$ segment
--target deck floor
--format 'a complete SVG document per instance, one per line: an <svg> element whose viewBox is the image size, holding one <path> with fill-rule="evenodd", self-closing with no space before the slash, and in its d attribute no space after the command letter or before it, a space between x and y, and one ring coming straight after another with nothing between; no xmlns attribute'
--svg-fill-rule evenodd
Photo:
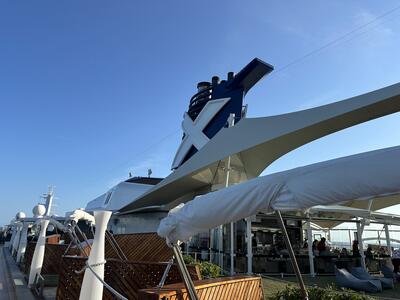
<svg viewBox="0 0 400 300"><path fill-rule="evenodd" d="M17 299L13 283L12 284L12 279L6 260L6 256L4 252L9 250L2 247L4 246L0 246L0 299L13 299L11 300Z"/></svg>
<svg viewBox="0 0 400 300"><path fill-rule="evenodd" d="M35 298L28 287L23 274L19 269L12 257L10 253L8 248L4 248L4 246L0 244L0 299L3 300L34 300Z"/></svg>

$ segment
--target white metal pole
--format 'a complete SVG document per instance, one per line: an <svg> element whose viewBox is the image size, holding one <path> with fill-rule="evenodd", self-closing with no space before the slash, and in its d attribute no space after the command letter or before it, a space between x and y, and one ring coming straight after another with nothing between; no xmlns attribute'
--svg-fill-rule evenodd
<svg viewBox="0 0 400 300"><path fill-rule="evenodd" d="M234 245L234 224L232 221L230 224L230 273L231 277L235 273L234 268L234 260L235 256ZM231 156L229 156L227 161L226 170L226 176L225 187L229 187L229 182L231 167ZM235 118L235 114L231 113L228 118L228 128L232 127L234 126Z"/></svg>
<svg viewBox="0 0 400 300"><path fill-rule="evenodd" d="M314 258L314 255L312 247L313 241L312 233L311 222L309 219L307 222L307 234L308 246L308 250L310 269L310 273L312 277L315 277Z"/></svg>
<svg viewBox="0 0 400 300"><path fill-rule="evenodd" d="M279 210L275 211L277 218L278 222L281 228L281 229L289 255L291 259L292 265L298 281L299 286L301 290L302 294L304 300L308 300L309 299L308 292L306 288L299 268L297 262L288 234L281 214Z"/></svg>
<svg viewBox="0 0 400 300"><path fill-rule="evenodd" d="M34 283L36 276L40 274L43 263L45 251L46 237L46 233L49 222L49 220L43 219L41 220L40 221L40 232L35 248L31 264L29 278L28 282L28 286L31 287Z"/></svg>
<svg viewBox="0 0 400 300"><path fill-rule="evenodd" d="M88 259L87 264L91 266L94 272L103 280L104 278L104 268L105 260L104 262L105 242L105 234L107 227L107 225L112 213L111 211L94 211L94 215L96 227L96 229L90 254ZM81 300L101 300L103 295L103 285L101 281L96 278L92 271L87 268L85 271L79 298Z"/></svg>
<svg viewBox="0 0 400 300"><path fill-rule="evenodd" d="M235 274L234 267L234 260L235 256L234 245L234 224L232 221L230 224L230 272L231 276Z"/></svg>
<svg viewBox="0 0 400 300"><path fill-rule="evenodd" d="M358 242L359 250L361 257L361 266L365 269L366 269L365 258L363 243L362 238L363 228L360 223L361 222L357 222L356 224L357 228L357 238Z"/></svg>
<svg viewBox="0 0 400 300"><path fill-rule="evenodd" d="M223 225L220 225L218 228L218 263L222 270L224 269L223 266Z"/></svg>
<svg viewBox="0 0 400 300"><path fill-rule="evenodd" d="M17 263L21 262L26 250L28 233L29 224L28 222L24 222L22 228L20 242L18 248L16 261Z"/></svg>
<svg viewBox="0 0 400 300"><path fill-rule="evenodd" d="M249 217L245 219L246 221L246 228L247 246L247 272L248 274L252 274L253 272L252 268L253 266L253 259L252 244L252 240L251 221L251 217Z"/></svg>
<svg viewBox="0 0 400 300"><path fill-rule="evenodd" d="M385 224L384 226L385 230L386 242L389 255L392 256L392 250L391 245L390 234L388 224Z"/></svg>
<svg viewBox="0 0 400 300"><path fill-rule="evenodd" d="M350 228L348 231L349 239L350 248L349 249L353 248L352 247L352 243L353 237L352 236Z"/></svg>
<svg viewBox="0 0 400 300"><path fill-rule="evenodd" d="M173 244L172 247L175 259L178 265L179 270L185 286L190 300L199 300L196 289L185 264L184 262L180 248L178 244Z"/></svg>
<svg viewBox="0 0 400 300"><path fill-rule="evenodd" d="M214 231L215 231L214 229L210 229L209 232L209 262L212 263L213 261L213 256L212 254L214 246L214 240L213 242L214 236Z"/></svg>

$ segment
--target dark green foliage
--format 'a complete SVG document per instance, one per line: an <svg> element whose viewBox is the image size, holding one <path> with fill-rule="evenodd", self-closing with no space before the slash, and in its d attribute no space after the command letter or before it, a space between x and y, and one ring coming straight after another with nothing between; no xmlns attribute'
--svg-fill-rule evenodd
<svg viewBox="0 0 400 300"><path fill-rule="evenodd" d="M183 257L185 264L195 264L195 261L193 257L189 255L183 255Z"/></svg>
<svg viewBox="0 0 400 300"><path fill-rule="evenodd" d="M194 259L194 258L189 255L184 255L183 257L185 264L198 264L200 268L200 272L203 279L214 278L220 277L221 275L221 268L217 265L204 261L205 262L196 263Z"/></svg>
<svg viewBox="0 0 400 300"><path fill-rule="evenodd" d="M373 298L364 294L346 290L340 291L335 290L332 288L323 288L314 287L308 288L309 296L309 300L373 300ZM267 298L269 300L303 300L301 293L299 288L295 287L287 286L285 289L278 292L274 295Z"/></svg>
<svg viewBox="0 0 400 300"><path fill-rule="evenodd" d="M200 272L203 279L212 278L216 278L221 276L221 268L217 265L207 262L204 262L200 263Z"/></svg>

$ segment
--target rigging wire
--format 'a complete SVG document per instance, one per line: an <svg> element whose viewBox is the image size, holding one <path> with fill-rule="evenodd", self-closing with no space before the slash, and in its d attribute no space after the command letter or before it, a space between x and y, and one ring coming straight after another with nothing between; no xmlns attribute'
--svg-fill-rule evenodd
<svg viewBox="0 0 400 300"><path fill-rule="evenodd" d="M108 172L110 172L114 171L119 168L127 165L133 162L140 156L146 153L169 138L176 134L181 130L179 129L177 129L173 131L162 137L156 141L152 143L148 146L142 150L132 155L136 158L127 160L125 162L121 163L114 167L109 170Z"/></svg>
<svg viewBox="0 0 400 300"><path fill-rule="evenodd" d="M349 41L359 36L358 34L348 39L345 38L352 36L355 33L367 27L372 24L373 24L395 12L400 9L400 5L399 5L379 15L373 19L363 24L344 34L336 38L317 48L297 58L283 66L277 69L272 73L270 77L275 74L283 71L322 51L340 43L345 41ZM377 26L368 29L361 33L361 35L371 30Z"/></svg>

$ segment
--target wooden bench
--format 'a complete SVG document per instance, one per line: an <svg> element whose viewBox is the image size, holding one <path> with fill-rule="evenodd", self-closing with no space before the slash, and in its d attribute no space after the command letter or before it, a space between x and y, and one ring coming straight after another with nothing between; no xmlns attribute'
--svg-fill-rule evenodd
<svg viewBox="0 0 400 300"><path fill-rule="evenodd" d="M263 300L264 298L261 277L241 276L236 276L232 277L224 277L213 279L195 281L194 283L200 300ZM183 283L178 283L174 284L166 285L161 289L155 288L143 289L139 291L139 299L144 300L189 300L186 290Z"/></svg>

